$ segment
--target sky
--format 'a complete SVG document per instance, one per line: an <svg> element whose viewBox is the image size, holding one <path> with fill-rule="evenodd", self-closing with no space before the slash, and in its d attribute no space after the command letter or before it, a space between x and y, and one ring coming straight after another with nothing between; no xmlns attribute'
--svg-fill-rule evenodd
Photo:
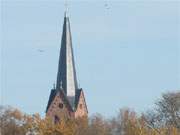
<svg viewBox="0 0 180 135"><path fill-rule="evenodd" d="M72 0L68 2L68 14L70 18L72 37L75 59L76 69L79 85L84 90L89 111L89 115L100 113L108 117L112 116L117 113L120 108L128 107L138 112L144 112L154 107L154 103L160 98L162 93L180 90L180 1L156 0L131 0L125 1L121 0L115 1L84 1ZM16 107L29 114L38 113L44 116L51 88L56 80L59 53L61 38L64 13L65 10L64 1L60 0L2 0L1 5L1 53L0 58L1 68L0 89L1 105L9 105ZM38 51L43 49L43 52Z"/></svg>

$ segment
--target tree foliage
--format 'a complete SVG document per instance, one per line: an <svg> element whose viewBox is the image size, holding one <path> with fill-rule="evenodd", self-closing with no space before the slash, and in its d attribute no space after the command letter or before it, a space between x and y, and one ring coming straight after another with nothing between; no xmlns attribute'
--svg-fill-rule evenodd
<svg viewBox="0 0 180 135"><path fill-rule="evenodd" d="M180 92L170 93L163 94L161 99L156 103L156 108L149 111L145 113L139 114L132 110L127 108L121 109L118 114L114 117L110 119L105 119L101 114L96 114L90 117L91 118L84 117L76 119L62 118L60 122L56 124L53 124L52 120L48 118L41 118L38 114L30 115L23 113L17 109L10 107L6 107L0 106L0 125L1 135L180 135L180 127L179 129L180 121Z"/></svg>

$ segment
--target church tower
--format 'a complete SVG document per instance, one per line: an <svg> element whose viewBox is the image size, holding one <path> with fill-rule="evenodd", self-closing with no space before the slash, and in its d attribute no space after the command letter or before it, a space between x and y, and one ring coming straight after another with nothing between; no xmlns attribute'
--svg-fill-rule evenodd
<svg viewBox="0 0 180 135"><path fill-rule="evenodd" d="M58 68L56 85L51 91L48 103L46 110L46 116L51 118L55 123L61 120L61 117L77 118L78 117L87 116L88 114L88 110L86 104L84 93L82 89L83 88L78 88L76 74L74 57L73 52L72 40L71 36L70 23L69 18L65 12L64 20L62 36L61 43L61 47L60 51Z"/></svg>

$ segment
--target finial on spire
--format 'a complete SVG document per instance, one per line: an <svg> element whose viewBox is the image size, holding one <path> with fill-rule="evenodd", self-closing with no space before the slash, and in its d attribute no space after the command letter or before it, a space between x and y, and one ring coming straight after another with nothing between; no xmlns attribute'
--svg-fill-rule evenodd
<svg viewBox="0 0 180 135"><path fill-rule="evenodd" d="M67 17L68 7L68 0L65 0L65 17Z"/></svg>

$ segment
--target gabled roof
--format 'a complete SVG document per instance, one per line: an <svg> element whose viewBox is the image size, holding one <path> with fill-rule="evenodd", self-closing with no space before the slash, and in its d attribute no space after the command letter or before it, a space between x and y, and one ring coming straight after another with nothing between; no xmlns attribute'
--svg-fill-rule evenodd
<svg viewBox="0 0 180 135"><path fill-rule="evenodd" d="M48 110L52 101L53 101L55 96L56 96L56 90L54 89L52 89L49 97L48 103L46 109L46 114Z"/></svg>
<svg viewBox="0 0 180 135"><path fill-rule="evenodd" d="M75 109L76 109L79 102L80 95L82 91L82 89L78 89L76 92L75 101Z"/></svg>
<svg viewBox="0 0 180 135"><path fill-rule="evenodd" d="M84 101L86 107L87 113L88 111L88 110L85 98L84 93L82 89L78 89L76 93L75 104L75 111L77 109L79 102L81 94L83 95Z"/></svg>
<svg viewBox="0 0 180 135"><path fill-rule="evenodd" d="M47 112L51 104L58 93L59 93L62 98L63 102L69 107L70 110L71 108L71 111L75 111L77 108L79 101L81 93L83 93L83 90L82 89L78 89L76 92L75 101L75 105L74 106L76 107L72 108L71 104L70 104L68 99L64 92L62 91L64 90L60 90L58 91L54 89L52 89L50 95L48 103L46 110L46 112ZM86 105L86 102L85 103ZM86 107L87 109L87 106Z"/></svg>
<svg viewBox="0 0 180 135"><path fill-rule="evenodd" d="M68 101L66 94L62 91L64 90L58 90L58 91L54 89L52 89L51 92L48 103L46 110L46 114L50 106L57 94L59 94L59 95L63 101L72 112L73 110L69 102L69 99Z"/></svg>

